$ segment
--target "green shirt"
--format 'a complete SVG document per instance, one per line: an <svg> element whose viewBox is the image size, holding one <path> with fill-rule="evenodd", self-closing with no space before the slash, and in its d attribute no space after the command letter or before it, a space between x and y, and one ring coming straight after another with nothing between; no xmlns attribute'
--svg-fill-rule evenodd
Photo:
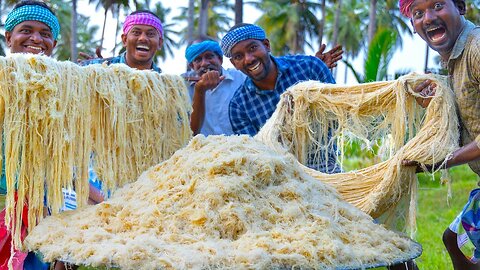
<svg viewBox="0 0 480 270"><path fill-rule="evenodd" d="M465 28L460 35L457 40L447 63L443 63L448 71L451 82L451 86L455 94L457 103L457 109L460 117L461 133L461 146L465 145L475 140L480 148L480 28L469 21L467 21ZM469 166L480 176L480 161L469 163Z"/></svg>

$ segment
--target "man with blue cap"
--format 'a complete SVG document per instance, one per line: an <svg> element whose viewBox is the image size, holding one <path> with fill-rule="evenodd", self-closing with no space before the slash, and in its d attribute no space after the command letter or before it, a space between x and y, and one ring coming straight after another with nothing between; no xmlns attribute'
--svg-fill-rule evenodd
<svg viewBox="0 0 480 270"><path fill-rule="evenodd" d="M234 67L248 76L243 86L237 90L229 105L229 117L235 134L247 134L254 136L271 116L274 111L282 93L289 87L301 81L314 80L326 83L335 83L333 76L325 63L316 57L303 55L291 55L279 57L275 57L270 54L270 43L263 29L255 24L242 24L232 27L222 39L221 46L224 55L229 58ZM325 157L317 164L308 159L307 166L325 173L337 173L341 171L340 167L337 163L336 145L328 146L327 153L320 153L319 157Z"/></svg>
<svg viewBox="0 0 480 270"><path fill-rule="evenodd" d="M228 106L232 97L235 92L243 83L246 76L242 73L234 69L226 69L222 67L223 59L223 54L219 44L211 38L205 37L201 37L186 49L185 54L188 64L195 74L195 77L187 77L189 94L192 101L193 108L190 123L193 134L214 135L220 134L229 135L233 134L233 132L228 115Z"/></svg>
<svg viewBox="0 0 480 270"><path fill-rule="evenodd" d="M43 54L48 56L52 55L53 50L57 43L57 39L60 31L59 21L51 9L44 2L28 0L30 1L23 1L16 5L12 11L7 16L5 23L5 35L6 43L9 48L11 53L22 53Z"/></svg>
<svg viewBox="0 0 480 270"><path fill-rule="evenodd" d="M5 23L5 39L11 53L27 53L51 56L56 45L60 30L60 25L58 20L54 13L44 2L33 0L20 1L7 16ZM43 263L33 252L25 253L15 249L11 245L11 232L6 229L5 222L5 209L0 214L0 269L7 269L10 265L14 270L21 269L48 269L50 265ZM27 230L26 221L22 227L22 239L26 236ZM25 204L23 214L26 218L27 205ZM2 181L4 181L5 174L2 171Z"/></svg>

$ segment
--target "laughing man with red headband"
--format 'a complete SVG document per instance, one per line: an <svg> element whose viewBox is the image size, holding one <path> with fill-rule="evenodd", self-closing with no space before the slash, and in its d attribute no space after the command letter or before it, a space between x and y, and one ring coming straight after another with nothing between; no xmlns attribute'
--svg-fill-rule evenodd
<svg viewBox="0 0 480 270"><path fill-rule="evenodd" d="M163 28L160 20L153 12L143 10L133 12L127 16L123 25L122 41L123 45L126 49L124 53L116 57L103 59L102 58L87 60L80 63L82 65L98 64L106 62L110 64L122 63L128 65L129 67L141 70L148 70L150 69L161 73L161 69L156 66L153 60L157 51L161 49L163 44Z"/></svg>
<svg viewBox="0 0 480 270"><path fill-rule="evenodd" d="M416 32L431 48L439 53L442 65L448 72L451 88L455 95L457 108L459 113L461 134L460 147L445 160L433 165L421 166L413 161L405 161L404 165L415 165L419 168L447 168L467 163L476 174L480 175L480 64L480 28L465 18L466 10L466 0L399 0L399 6L402 14L409 18ZM444 232L443 241L451 258L455 270L480 269L480 189L476 188L471 191L467 204L456 218ZM417 91L425 98L421 105L426 107L433 93L428 80Z"/></svg>

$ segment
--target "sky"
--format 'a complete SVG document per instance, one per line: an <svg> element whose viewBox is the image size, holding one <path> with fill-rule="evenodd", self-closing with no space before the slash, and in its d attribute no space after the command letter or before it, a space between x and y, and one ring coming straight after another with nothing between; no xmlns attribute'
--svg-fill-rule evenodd
<svg viewBox="0 0 480 270"><path fill-rule="evenodd" d="M403 47L397 50L389 66L389 70L388 74L393 76L394 72L406 70L408 71L423 72L425 65L426 44L417 34L412 37L405 36L403 40ZM166 61L160 61L159 65L162 69L164 73L173 74L180 74L185 72L186 62L184 55L185 46L183 46L174 51L174 57L168 55ZM101 26L103 23L103 11L95 11L95 5L89 5L87 0L79 0L78 12L85 15L90 14L98 14L94 16L90 16L91 20L90 24L96 24L100 26L99 37L101 33ZM115 44L114 39L115 25L116 21L111 17L111 13L109 13L106 30L106 37L104 43L105 48L103 55L107 57ZM345 78L345 65L340 62L335 73L337 83L355 84L357 83L352 73L348 71L346 81ZM188 7L188 0L176 0L174 1L163 1L163 6L171 8L170 18L175 16L180 12L179 7ZM259 11L247 4L244 7L244 22L249 23L254 23L257 18L261 15ZM356 69L363 73L363 56L361 55L353 62ZM431 50L429 52L429 67L435 67L433 57L437 53ZM225 68L233 68L228 58L224 58L223 64ZM306 54L314 54L314 51L306 51ZM327 50L332 47L332 44L327 44ZM152 0L152 5L155 1L156 0Z"/></svg>

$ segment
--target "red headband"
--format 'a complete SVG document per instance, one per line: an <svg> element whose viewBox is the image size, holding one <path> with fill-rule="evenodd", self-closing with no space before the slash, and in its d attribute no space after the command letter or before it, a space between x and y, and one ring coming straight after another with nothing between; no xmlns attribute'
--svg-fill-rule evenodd
<svg viewBox="0 0 480 270"><path fill-rule="evenodd" d="M410 18L411 17L410 8L414 0L400 0L399 3L399 8L401 13L405 16Z"/></svg>

